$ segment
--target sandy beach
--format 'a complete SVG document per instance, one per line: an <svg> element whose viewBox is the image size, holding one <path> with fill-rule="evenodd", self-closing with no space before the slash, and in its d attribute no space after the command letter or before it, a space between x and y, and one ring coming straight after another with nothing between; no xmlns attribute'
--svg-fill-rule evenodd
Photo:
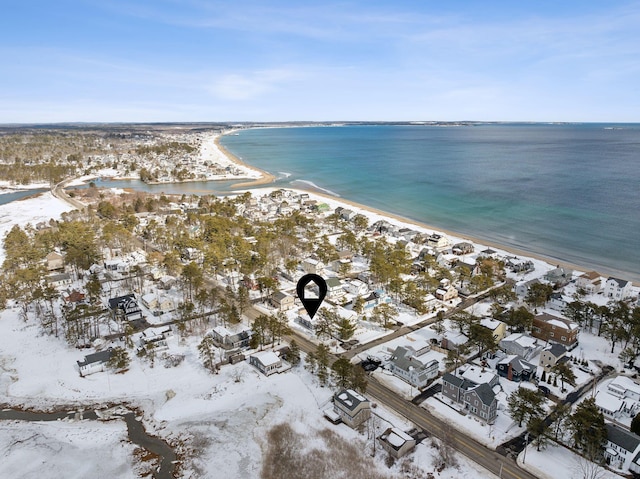
<svg viewBox="0 0 640 479"><path fill-rule="evenodd" d="M340 197L336 197L312 188L292 188L288 187L285 189L308 193L315 196L319 199L325 200L334 208L338 206L348 206L355 211L363 213L371 220L376 221L382 218L387 219L396 224L404 226L412 226L427 232L438 232L446 235L456 242L464 241L472 243L482 249L490 248L502 252L519 257L528 258L547 264L549 268L560 266L579 272L585 272L591 269L561 259L507 246L494 242L481 239L462 233L448 230L375 208ZM263 174L262 178L257 180L233 185L233 188L254 189L260 186L265 186L276 180L275 176L265 171L250 165L241 160L219 144L220 136L216 138L216 143L221 151L231 160L245 167L250 168ZM634 281L640 281L640 277L627 272L601 268L597 271L603 276L613 276Z"/></svg>
<svg viewBox="0 0 640 479"><path fill-rule="evenodd" d="M244 168L246 168L258 173L262 176L257 179L249 181L237 183L231 186L232 189L243 188L251 188L269 184L275 181L276 177L272 174L248 164L226 149L220 144L219 140L222 135L216 137L215 144L219 151L231 161Z"/></svg>

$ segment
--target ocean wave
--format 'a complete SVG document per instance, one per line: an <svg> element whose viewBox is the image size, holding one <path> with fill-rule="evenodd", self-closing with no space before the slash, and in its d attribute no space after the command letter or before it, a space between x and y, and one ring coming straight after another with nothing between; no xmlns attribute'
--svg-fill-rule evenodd
<svg viewBox="0 0 640 479"><path fill-rule="evenodd" d="M277 173L282 176L279 177L284 178L288 178L293 175L291 174L293 173L283 172L279 172Z"/></svg>
<svg viewBox="0 0 640 479"><path fill-rule="evenodd" d="M307 185L314 189L321 191L333 196L340 197L341 195L330 190L320 187L314 183L310 181L306 180L295 180L291 182L291 184L298 183L302 183Z"/></svg>

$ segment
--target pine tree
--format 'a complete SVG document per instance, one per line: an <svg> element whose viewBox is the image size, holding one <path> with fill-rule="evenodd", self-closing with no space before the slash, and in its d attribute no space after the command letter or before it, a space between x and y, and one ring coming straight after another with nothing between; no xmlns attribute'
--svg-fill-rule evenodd
<svg viewBox="0 0 640 479"><path fill-rule="evenodd" d="M604 417L602 413L598 408L595 402L595 398L592 397L585 400L577 406L574 413L568 420L567 425L572 434L574 446L582 451L588 459L594 460L600 457L602 450L602 446L607 438L607 430L605 426Z"/></svg>
<svg viewBox="0 0 640 479"><path fill-rule="evenodd" d="M543 370L540 381L542 382L546 382L547 377L546 372L546 370Z"/></svg>
<svg viewBox="0 0 640 479"><path fill-rule="evenodd" d="M528 421L535 417L541 417L543 413L542 406L544 399L540 393L526 388L518 388L508 397L507 401L509 413L514 420L518 422L518 426L521 427L524 421Z"/></svg>
<svg viewBox="0 0 640 479"><path fill-rule="evenodd" d="M327 385L329 377L329 373L328 369L329 363L329 348L322 342L318 347L316 352L317 366L317 375L321 386Z"/></svg>
<svg viewBox="0 0 640 479"><path fill-rule="evenodd" d="M332 371L332 375L335 383L337 387L342 388L346 388L350 386L353 373L353 366L349 360L345 357L341 357L335 361L331 367Z"/></svg>
<svg viewBox="0 0 640 479"><path fill-rule="evenodd" d="M300 362L300 350L298 345L296 341L292 340L290 343L289 353L287 358L289 363L293 366L297 366Z"/></svg>
<svg viewBox="0 0 640 479"><path fill-rule="evenodd" d="M111 357L107 363L107 366L117 371L121 371L127 368L130 363L130 359L128 353L123 347L117 347L112 349Z"/></svg>
<svg viewBox="0 0 640 479"><path fill-rule="evenodd" d="M217 372L217 365L215 361L215 354L216 348L212 337L208 335L203 338L198 347L199 354L205 368L211 372Z"/></svg>

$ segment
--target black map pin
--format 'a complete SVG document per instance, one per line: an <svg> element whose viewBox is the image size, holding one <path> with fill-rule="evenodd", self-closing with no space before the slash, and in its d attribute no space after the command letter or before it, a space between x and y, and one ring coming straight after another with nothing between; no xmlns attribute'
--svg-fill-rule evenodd
<svg viewBox="0 0 640 479"><path fill-rule="evenodd" d="M306 274L298 281L296 289L297 294L309 316L312 319L318 310L327 293L327 285L324 279L320 276L316 274ZM319 288L318 298L305 298L305 287L313 281Z"/></svg>

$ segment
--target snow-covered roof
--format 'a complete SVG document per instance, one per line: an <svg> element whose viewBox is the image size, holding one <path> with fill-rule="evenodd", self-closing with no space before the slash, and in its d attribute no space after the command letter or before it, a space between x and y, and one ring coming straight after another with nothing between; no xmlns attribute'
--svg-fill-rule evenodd
<svg viewBox="0 0 640 479"><path fill-rule="evenodd" d="M280 358L272 351L263 351L251 355L256 358L265 366L270 366L275 365L281 362Z"/></svg>
<svg viewBox="0 0 640 479"><path fill-rule="evenodd" d="M494 381L496 377L495 373L488 369L477 366L471 366L459 375L464 378L477 384L488 383Z"/></svg>
<svg viewBox="0 0 640 479"><path fill-rule="evenodd" d="M504 323L500 321L493 318L488 317L480 319L480 323L481 325L493 331L494 330Z"/></svg>

